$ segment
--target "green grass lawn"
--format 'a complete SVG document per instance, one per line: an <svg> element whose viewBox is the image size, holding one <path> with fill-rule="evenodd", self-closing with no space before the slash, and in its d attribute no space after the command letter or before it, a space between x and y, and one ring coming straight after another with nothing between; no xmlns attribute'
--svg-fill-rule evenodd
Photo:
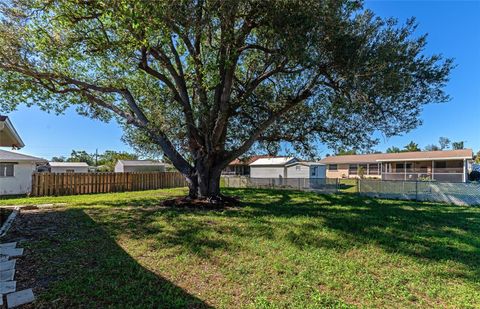
<svg viewBox="0 0 480 309"><path fill-rule="evenodd" d="M244 207L219 211L163 208L158 206L159 200L186 193L184 189L151 191L52 198L0 200L0 204L52 203L68 202L69 206L47 212L25 212L19 219L27 226L32 226L35 216L45 216L42 226L36 233L26 237L20 228L8 237L28 238L22 245L27 249L25 258L37 263L30 275L39 282L37 307L136 307L305 308L396 307L477 308L480 303L480 209L429 203L367 199L345 194L327 196L302 192L243 189L224 190L229 194L242 196Z"/></svg>
<svg viewBox="0 0 480 309"><path fill-rule="evenodd" d="M357 181L359 180L355 179L340 178L338 179L339 185L339 191L345 193L356 193L357 191Z"/></svg>

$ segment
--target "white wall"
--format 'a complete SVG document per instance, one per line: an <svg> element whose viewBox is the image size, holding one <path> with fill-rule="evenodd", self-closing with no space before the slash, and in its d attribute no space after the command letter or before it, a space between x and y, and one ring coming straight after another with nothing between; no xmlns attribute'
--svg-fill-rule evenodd
<svg viewBox="0 0 480 309"><path fill-rule="evenodd" d="M23 162L14 165L14 177L0 177L0 195L10 195L27 194L31 192L31 188L32 174L36 169L36 165L32 162Z"/></svg>
<svg viewBox="0 0 480 309"><path fill-rule="evenodd" d="M299 164L298 164L296 165L295 165L287 167L287 177L290 178L309 178L310 176L310 168L311 167Z"/></svg>
<svg viewBox="0 0 480 309"><path fill-rule="evenodd" d="M286 168L282 166L250 166L250 177L253 178L286 178Z"/></svg>
<svg viewBox="0 0 480 309"><path fill-rule="evenodd" d="M123 172L165 172L165 166L161 165L159 166L129 166L123 167Z"/></svg>
<svg viewBox="0 0 480 309"><path fill-rule="evenodd" d="M310 165L310 178L317 178L315 179L322 178L326 178L326 165ZM315 167L317 168L317 170L315 176L312 174Z"/></svg>
<svg viewBox="0 0 480 309"><path fill-rule="evenodd" d="M123 164L119 161L118 160L114 167L114 172L118 173L123 172L125 171L123 170L124 168Z"/></svg>
<svg viewBox="0 0 480 309"><path fill-rule="evenodd" d="M116 173L129 172L165 172L166 170L165 165L149 166L124 166L122 163L118 162L115 166L114 170Z"/></svg>
<svg viewBox="0 0 480 309"><path fill-rule="evenodd" d="M50 172L53 173L66 173L68 169L69 170L74 170L74 173L88 173L88 167L50 167Z"/></svg>
<svg viewBox="0 0 480 309"><path fill-rule="evenodd" d="M326 178L326 166L324 165L312 165L308 166L299 164L291 166L290 165L287 169L287 178ZM317 171L315 175L313 175L313 171L316 166L317 170Z"/></svg>

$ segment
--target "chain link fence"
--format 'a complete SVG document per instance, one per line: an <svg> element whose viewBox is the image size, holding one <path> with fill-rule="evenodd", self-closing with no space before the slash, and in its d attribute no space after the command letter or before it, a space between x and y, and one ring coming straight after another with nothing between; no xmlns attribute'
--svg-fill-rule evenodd
<svg viewBox="0 0 480 309"><path fill-rule="evenodd" d="M305 178L253 178L240 176L238 177L223 177L222 181L222 185L227 188L259 188L282 189L291 189L309 191L313 191L321 193L337 193L339 188L339 183L338 179L331 179L323 178L325 179Z"/></svg>
<svg viewBox="0 0 480 309"><path fill-rule="evenodd" d="M401 199L421 201L441 202L458 205L480 205L480 183L462 183L440 182L418 181L398 181L376 180L362 179L358 181L357 191L361 195L378 198L397 199Z"/></svg>
<svg viewBox="0 0 480 309"><path fill-rule="evenodd" d="M222 186L228 188L255 188L284 189L310 191L331 194L342 192L349 193L357 193L361 195L377 198L413 200L420 201L440 202L458 205L480 205L480 183L463 183L419 181L380 180L364 179L349 179L348 185L352 190L343 188L345 185L342 180L329 178L323 179L295 178L253 178L242 176L222 177Z"/></svg>

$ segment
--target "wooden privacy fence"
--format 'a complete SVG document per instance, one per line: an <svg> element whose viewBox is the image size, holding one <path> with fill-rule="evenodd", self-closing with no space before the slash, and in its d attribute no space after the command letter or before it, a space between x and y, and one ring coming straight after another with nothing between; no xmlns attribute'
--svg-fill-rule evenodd
<svg viewBox="0 0 480 309"><path fill-rule="evenodd" d="M70 195L100 193L148 190L164 188L185 187L187 183L184 176L177 172L129 172L125 173L34 173L32 177L32 187L31 196L51 196Z"/></svg>

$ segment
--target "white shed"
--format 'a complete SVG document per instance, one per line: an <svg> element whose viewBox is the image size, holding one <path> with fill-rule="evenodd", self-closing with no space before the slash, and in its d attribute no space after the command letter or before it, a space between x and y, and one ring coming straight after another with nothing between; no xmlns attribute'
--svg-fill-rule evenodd
<svg viewBox="0 0 480 309"><path fill-rule="evenodd" d="M257 160L250 164L250 178L287 178L287 172L286 165L296 162L298 159L291 157L275 157L271 158L261 158Z"/></svg>
<svg viewBox="0 0 480 309"><path fill-rule="evenodd" d="M118 173L125 172L166 172L166 164L157 161L147 160L118 160L115 166L114 171Z"/></svg>
<svg viewBox="0 0 480 309"><path fill-rule="evenodd" d="M48 168L51 173L88 173L89 171L89 167L87 163L83 162L48 162Z"/></svg>
<svg viewBox="0 0 480 309"><path fill-rule="evenodd" d="M46 163L46 160L39 158L5 150L0 150L0 195L19 195L31 193L32 179L32 175L36 170L37 164Z"/></svg>
<svg viewBox="0 0 480 309"><path fill-rule="evenodd" d="M322 178L326 178L326 165L321 163L315 162L307 162L297 161L286 165L287 173L287 178L313 178L317 179Z"/></svg>

